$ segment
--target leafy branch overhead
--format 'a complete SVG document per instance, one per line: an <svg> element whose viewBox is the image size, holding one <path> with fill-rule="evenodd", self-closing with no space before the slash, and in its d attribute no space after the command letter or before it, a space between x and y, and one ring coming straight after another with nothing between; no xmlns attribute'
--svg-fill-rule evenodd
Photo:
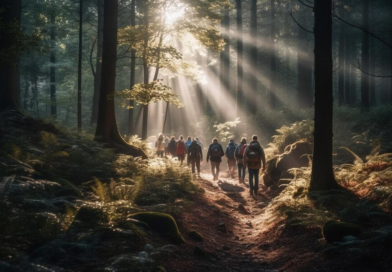
<svg viewBox="0 0 392 272"><path fill-rule="evenodd" d="M179 99L177 94L172 93L172 89L162 83L162 79L145 84L135 84L131 90L127 89L121 91L117 91L117 95L121 100L121 105L125 107L127 105L126 100L134 100L138 104L147 105L152 102L163 101L170 103L179 107L183 107L183 105Z"/></svg>

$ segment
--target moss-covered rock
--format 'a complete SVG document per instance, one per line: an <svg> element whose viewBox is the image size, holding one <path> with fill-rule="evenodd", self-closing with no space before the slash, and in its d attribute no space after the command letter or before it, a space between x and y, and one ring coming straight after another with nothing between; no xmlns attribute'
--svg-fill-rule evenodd
<svg viewBox="0 0 392 272"><path fill-rule="evenodd" d="M323 235L328 242L338 242L343 240L343 237L348 236L354 236L359 237L362 232L361 227L355 224L342 222L332 220L327 222L326 222L323 227L322 232Z"/></svg>
<svg viewBox="0 0 392 272"><path fill-rule="evenodd" d="M176 222L173 217L168 214L155 212L140 212L131 215L128 217L138 220L147 224L151 230L154 230L167 235L170 237L173 243L178 244L185 243L185 241L178 229Z"/></svg>

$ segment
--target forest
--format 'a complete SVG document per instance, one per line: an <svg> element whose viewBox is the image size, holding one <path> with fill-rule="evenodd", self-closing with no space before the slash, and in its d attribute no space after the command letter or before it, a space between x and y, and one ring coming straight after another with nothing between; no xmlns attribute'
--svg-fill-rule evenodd
<svg viewBox="0 0 392 272"><path fill-rule="evenodd" d="M392 261L392 1L384 0L47 0L0 0L0 272L123 271L226 271L306 272L315 271L391 271ZM256 167L252 168L252 143L260 144ZM222 146L221 156L214 153L214 139ZM186 144L186 151L181 151L182 135ZM193 144L201 150L194 158ZM235 146L235 155L230 153L230 144ZM170 148L169 138L174 142L174 152ZM250 145L240 148L246 141Z"/></svg>

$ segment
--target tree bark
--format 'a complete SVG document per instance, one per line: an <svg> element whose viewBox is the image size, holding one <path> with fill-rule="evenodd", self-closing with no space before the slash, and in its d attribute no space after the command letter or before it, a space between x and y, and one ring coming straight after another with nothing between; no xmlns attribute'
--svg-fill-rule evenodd
<svg viewBox="0 0 392 272"><path fill-rule="evenodd" d="M237 14L237 77L236 100L236 117L240 119L242 113L243 107L243 52L242 19L242 0L236 0Z"/></svg>
<svg viewBox="0 0 392 272"><path fill-rule="evenodd" d="M225 8L222 12L223 16L221 23L222 33L222 37L224 41L225 45L224 46L224 50L220 52L220 96L224 97L230 95L230 47L229 30L230 32L229 26L230 22L229 17L229 9ZM220 108L218 116L220 122L224 122L224 117L223 112L225 112L224 108Z"/></svg>
<svg viewBox="0 0 392 272"><path fill-rule="evenodd" d="M50 92L51 110L51 114L52 118L56 118L57 116L56 90L56 69L55 71L56 58L55 49L56 31L55 25L56 21L55 8L53 2L51 5L51 12L50 17L51 21L50 36L50 64L51 62L50 69Z"/></svg>
<svg viewBox="0 0 392 272"><path fill-rule="evenodd" d="M16 89L17 65L19 61L19 49L16 43L17 41L13 36L12 24L16 22L15 27L20 28L21 0L2 0L0 3L0 7L3 11L1 15L1 22L3 26L0 29L0 35L1 39L0 46L0 51L4 52L8 52L8 59L0 59L0 109L16 108Z"/></svg>
<svg viewBox="0 0 392 272"><path fill-rule="evenodd" d="M136 63L136 51L135 49L131 49L131 57L130 78L130 90L131 88L131 91L135 84ZM130 99L130 107L128 117L128 135L132 135L135 134L134 117L134 101ZM132 0L131 3L131 24L134 28L136 24L136 0Z"/></svg>
<svg viewBox="0 0 392 272"><path fill-rule="evenodd" d="M257 0L251 0L250 13L250 37L249 60L249 83L247 93L247 103L249 114L256 115L257 111L256 99L255 99L257 92L257 79L256 75L258 70L257 67Z"/></svg>
<svg viewBox="0 0 392 272"><path fill-rule="evenodd" d="M312 170L310 185L310 190L327 190L339 187L335 179L332 166L332 144L333 134L332 130L333 118L333 81L332 42L332 14L331 12L332 6L331 0L314 1L314 30L315 46L314 50L315 60L315 104L314 127L314 144Z"/></svg>
<svg viewBox="0 0 392 272"><path fill-rule="evenodd" d="M82 131L82 94L81 96L82 89L81 91L82 85L82 40L83 10L83 0L80 0L79 9L79 41L78 72L78 89L77 96L78 100L77 109L77 119L78 133L80 134Z"/></svg>
<svg viewBox="0 0 392 272"><path fill-rule="evenodd" d="M275 43L276 27L275 18L276 12L275 1L277 0L270 0L271 12L271 23L270 44L270 82L269 101L269 105L271 109L276 109L277 105L276 90L276 66L277 68L276 61L276 48Z"/></svg>
<svg viewBox="0 0 392 272"><path fill-rule="evenodd" d="M300 26L306 27L306 18L304 14L300 14L298 18L298 34L298 54L297 58L298 80L297 103L300 108L308 108L312 107L313 103L312 82L312 58L310 53L310 48L311 46L309 40L308 33L303 29Z"/></svg>
<svg viewBox="0 0 392 272"><path fill-rule="evenodd" d="M117 28L118 6L118 1L110 0L104 0L104 16L103 39L102 72L103 78L102 76L99 104L97 126L95 136L96 140L105 142L112 146L116 147L119 151L126 152L134 156L142 156L143 158L147 158L147 156L141 149L128 145L122 138L119 133L116 122L114 97L116 72L117 48Z"/></svg>
<svg viewBox="0 0 392 272"><path fill-rule="evenodd" d="M339 107L344 105L344 99L345 89L344 91L345 83L344 85L345 81L344 75L345 76L344 70L345 54L345 28L344 23L341 28L341 31L339 37L339 55L338 76L338 103Z"/></svg>
<svg viewBox="0 0 392 272"><path fill-rule="evenodd" d="M103 15L104 11L103 4L103 0L98 0L97 3L98 16L97 37L97 41L96 64L96 70L94 76L94 90L93 99L92 112L90 124L93 125L97 123L99 97L101 81L102 67L102 54L103 32Z"/></svg>
<svg viewBox="0 0 392 272"><path fill-rule="evenodd" d="M362 42L361 69L366 73L361 73L361 112L369 112L369 75L367 74L369 71L369 34L363 31L362 34ZM363 28L367 30L369 29L369 0L363 0L363 8L362 12Z"/></svg>

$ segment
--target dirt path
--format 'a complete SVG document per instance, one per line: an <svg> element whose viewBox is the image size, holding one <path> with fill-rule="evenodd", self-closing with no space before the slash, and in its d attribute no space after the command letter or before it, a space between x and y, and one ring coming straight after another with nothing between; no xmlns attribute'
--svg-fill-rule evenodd
<svg viewBox="0 0 392 272"><path fill-rule="evenodd" d="M181 252L175 252L167 267L169 271L279 271L269 268L269 260L274 253L269 250L270 238L264 234L269 231L265 219L265 209L271 198L262 192L257 196L250 196L248 186L239 183L237 179L228 178L224 173L219 180L213 181L210 174L203 172L197 181L204 190L204 194L197 197L191 207L187 209L178 220L180 228L187 240L187 244L181 247ZM205 241L201 242L194 241L186 234L190 231L196 231L202 235Z"/></svg>

